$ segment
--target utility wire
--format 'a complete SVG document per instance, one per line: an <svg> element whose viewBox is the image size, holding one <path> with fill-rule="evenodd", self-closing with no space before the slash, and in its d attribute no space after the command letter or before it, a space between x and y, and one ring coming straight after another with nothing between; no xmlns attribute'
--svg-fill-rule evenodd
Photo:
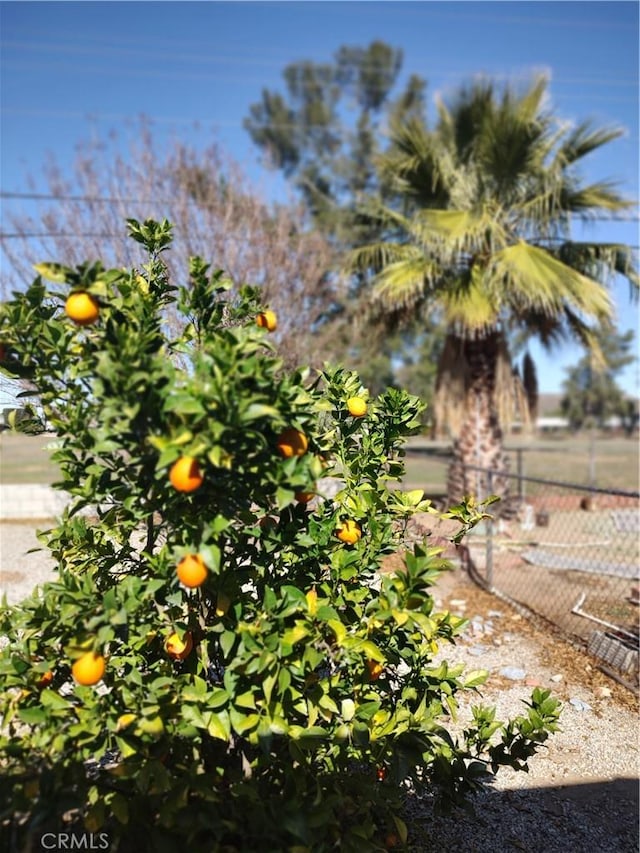
<svg viewBox="0 0 640 853"><path fill-rule="evenodd" d="M467 9L462 12L442 11L431 4L414 4L410 7L394 4L391 14L393 21L410 18L414 20L419 19L429 22L439 20L459 22L461 15L467 20L480 20L484 22L547 27L567 27L573 32L577 29L590 29L600 31L604 29L627 29L629 24L609 18L605 21L591 19L584 15L574 15L564 18L497 14L487 15L486 10L475 14ZM77 41L113 44L133 44L137 49L148 47L158 54L158 49L162 47L162 56L166 55L164 48L183 48L190 51L211 49L211 43L199 42L189 39L159 39L154 36L152 40L146 42L144 33L128 36L123 32L118 33L117 41L93 32L79 32L74 29L74 37ZM69 31L65 29L55 30L38 28L36 22L30 22L29 27L23 34L30 39L35 35L43 35L50 43L53 39L57 42L69 37ZM242 40L231 44L225 37L225 45L236 53L246 49L246 41ZM273 56L280 57L280 53L271 49L266 45L260 45L263 52L269 51ZM310 61L321 62L329 60L310 57ZM21 33L19 27L13 31L19 38ZM282 58L279 62L286 63L288 59ZM378 9L385 9L384 5L379 5Z"/></svg>
<svg viewBox="0 0 640 853"><path fill-rule="evenodd" d="M6 107L2 109L2 115L14 115L41 118L77 118L89 121L125 121L138 122L142 119L147 121L151 124L180 124L205 125L214 129L223 128L244 128L248 117L242 120L234 120L210 118L205 119L201 118L174 116L151 116L144 114L106 113L96 113L89 111L45 109L30 109ZM306 124L304 130L322 129L338 137L347 138L355 132L351 129L346 127L342 129L318 124ZM295 122L264 122L259 124L259 129L297 129L300 125ZM639 138L622 134L616 142L637 142Z"/></svg>
<svg viewBox="0 0 640 853"><path fill-rule="evenodd" d="M83 195L72 195L37 193L29 193L9 191L0 191L0 198L19 200L44 201L77 202L122 204L158 204L169 205L175 203L176 199L142 199L130 197L93 196ZM584 222L627 222L632 223L640 221L640 215L632 216L610 215L611 216L586 217ZM200 208L213 208L219 205L203 204L192 199L183 199L182 201Z"/></svg>
<svg viewBox="0 0 640 853"><path fill-rule="evenodd" d="M26 232L22 233L18 232L0 232L0 240L9 239L36 239L57 238L61 239L96 238L130 240L130 235L122 233L103 233L95 232L81 233L71 232L67 233L61 232L57 233L49 232ZM190 235L198 239L210 237L212 235L192 234L190 231ZM640 246L624 244L625 247L636 251L640 249ZM240 241L240 238L226 237L225 239ZM178 229L176 236L180 237L180 232ZM583 242L581 241L566 241L569 242ZM563 241L551 241L556 243Z"/></svg>
<svg viewBox="0 0 640 853"><path fill-rule="evenodd" d="M71 63L57 62L43 62L39 63L5 60L3 64L5 68L32 71L36 69L44 71L58 70L86 74L95 74L107 77L136 77L173 80L189 80L193 81L253 84L260 84L265 85L265 77L241 77L230 75L224 75L213 72L166 71L158 69L144 68L140 69L128 68L104 68L83 66L80 70L77 65ZM554 97L569 97L573 99L604 100L608 102L630 102L637 103L639 98L635 95L626 95L595 94L590 91L569 96L556 92ZM298 86L317 91L318 85L312 82L298 81ZM371 87L380 90L387 90L387 86ZM527 80L534 75L527 75ZM495 76L489 73L489 77Z"/></svg>
<svg viewBox="0 0 640 853"><path fill-rule="evenodd" d="M43 51L73 55L104 55L108 57L115 55L131 56L138 58L150 57L158 59L157 45L146 51L140 47L132 48L106 46L102 48L96 48L91 46L63 45L59 43L0 40L0 48L18 48L21 52L25 50L37 51L40 55ZM162 60L165 65L170 61L184 61L208 64L218 64L244 66L257 66L283 68L284 64L296 64L296 60L251 58L241 58L236 55L221 54L217 52L207 55L199 55L192 53L173 53L162 50ZM583 84L605 86L637 87L639 80L632 78L605 78L598 76L563 77L554 75L551 81L551 85L566 84ZM521 72L516 74L500 73L491 74L491 78L529 79L533 73ZM467 72L450 70L444 71L438 70L436 77L464 78L468 76ZM380 66L376 63L360 62L357 68L377 70ZM324 60L308 60L315 65L326 65L334 63L334 59ZM298 84L305 86L304 80Z"/></svg>

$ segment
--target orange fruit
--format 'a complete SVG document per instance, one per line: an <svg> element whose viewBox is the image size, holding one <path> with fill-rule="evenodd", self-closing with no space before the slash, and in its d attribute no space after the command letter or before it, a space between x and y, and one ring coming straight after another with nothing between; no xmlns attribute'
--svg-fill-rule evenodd
<svg viewBox="0 0 640 853"><path fill-rule="evenodd" d="M49 671L44 672L36 683L36 685L39 689L43 689L51 683L53 679L53 675L52 671L48 670Z"/></svg>
<svg viewBox="0 0 640 853"><path fill-rule="evenodd" d="M383 671L383 666L379 662L371 660L367 660L367 668L369 672L370 679L373 681L377 680L381 675Z"/></svg>
<svg viewBox="0 0 640 853"><path fill-rule="evenodd" d="M385 767L379 767L377 770L376 774L378 781L379 781L383 782L387 775L387 771Z"/></svg>
<svg viewBox="0 0 640 853"><path fill-rule="evenodd" d="M389 833L385 839L385 847L388 849L394 849L399 845L400 841L399 837L394 833Z"/></svg>
<svg viewBox="0 0 640 853"><path fill-rule="evenodd" d="M256 322L259 327L266 328L269 332L273 332L277 327L277 318L275 313L269 309L257 315Z"/></svg>
<svg viewBox="0 0 640 853"><path fill-rule="evenodd" d="M184 492L192 492L200 487L204 479L197 460L189 456L183 456L174 463L170 470L169 478L172 485L177 491Z"/></svg>
<svg viewBox="0 0 640 853"><path fill-rule="evenodd" d="M290 458L294 456L301 456L306 453L308 446L308 441L305 435L294 428L288 428L281 433L276 442L280 455L285 458Z"/></svg>
<svg viewBox="0 0 640 853"><path fill-rule="evenodd" d="M100 309L97 300L86 292L83 291L70 294L65 303L65 311L68 317L73 320L76 324L83 326L93 324L98 318Z"/></svg>
<svg viewBox="0 0 640 853"><path fill-rule="evenodd" d="M208 572L207 566L202 558L199 554L189 554L182 559L178 564L177 569L177 575L181 583L190 588L195 588L201 586L206 579Z"/></svg>
<svg viewBox="0 0 640 853"><path fill-rule="evenodd" d="M341 523L343 524L336 530L336 536L342 541L348 544L353 544L361 538L362 532L360 525L356 521L349 519Z"/></svg>
<svg viewBox="0 0 640 853"><path fill-rule="evenodd" d="M102 679L105 671L105 658L93 651L84 654L76 660L72 666L72 675L76 682L81 685L94 685Z"/></svg>
<svg viewBox="0 0 640 853"><path fill-rule="evenodd" d="M299 503L306 504L310 502L315 496L315 492L299 492L295 494L295 500Z"/></svg>
<svg viewBox="0 0 640 853"><path fill-rule="evenodd" d="M166 639L165 648L169 656L178 660L184 660L190 653L193 647L193 640L191 632L185 632L183 639L175 632Z"/></svg>
<svg viewBox="0 0 640 853"><path fill-rule="evenodd" d="M367 411L367 403L363 398L355 396L350 398L346 401L346 405L349 412L353 417L363 417Z"/></svg>

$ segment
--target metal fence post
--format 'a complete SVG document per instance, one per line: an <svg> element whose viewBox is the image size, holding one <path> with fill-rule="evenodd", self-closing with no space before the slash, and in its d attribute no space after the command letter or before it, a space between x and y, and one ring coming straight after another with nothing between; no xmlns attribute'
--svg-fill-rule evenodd
<svg viewBox="0 0 640 853"><path fill-rule="evenodd" d="M486 524L486 565L485 567L486 579L489 591L493 592L493 532L494 528L493 523L493 519L491 516L485 520ZM487 495L493 494L493 479L492 472L490 469L487 473Z"/></svg>
<svg viewBox="0 0 640 853"><path fill-rule="evenodd" d="M518 491L519 504L522 505L525 495L523 475L523 448L516 448L517 458Z"/></svg>

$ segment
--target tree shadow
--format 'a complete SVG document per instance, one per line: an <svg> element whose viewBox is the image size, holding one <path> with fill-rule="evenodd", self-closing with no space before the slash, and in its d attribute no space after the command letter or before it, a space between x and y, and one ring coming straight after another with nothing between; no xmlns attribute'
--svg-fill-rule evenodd
<svg viewBox="0 0 640 853"><path fill-rule="evenodd" d="M465 853L500 853L504 851L525 851L531 853L542 851L562 851L566 853L637 853L639 837L639 778L617 778L610 780L584 781L574 778L562 784L513 790L499 790L489 787L474 797L471 804L472 814L461 809L446 817L434 817L425 801L408 804L407 816L410 829L410 850L414 853L428 853L432 851L459 850Z"/></svg>

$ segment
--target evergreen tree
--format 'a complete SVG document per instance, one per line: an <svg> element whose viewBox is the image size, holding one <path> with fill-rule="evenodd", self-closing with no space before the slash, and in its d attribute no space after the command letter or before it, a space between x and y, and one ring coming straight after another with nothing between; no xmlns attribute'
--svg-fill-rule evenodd
<svg viewBox="0 0 640 853"><path fill-rule="evenodd" d="M633 419L633 408L630 412L629 402L616 380L622 369L633 362L636 357L631 351L634 339L634 331L630 330L623 334L608 328L599 334L599 344L603 359L599 362L594 359L592 353L587 353L572 367L567 371L567 377L563 384L564 395L561 404L562 412L568 419L572 429L578 430L590 425L595 425L602 428L611 417L618 417L629 429L629 418Z"/></svg>

